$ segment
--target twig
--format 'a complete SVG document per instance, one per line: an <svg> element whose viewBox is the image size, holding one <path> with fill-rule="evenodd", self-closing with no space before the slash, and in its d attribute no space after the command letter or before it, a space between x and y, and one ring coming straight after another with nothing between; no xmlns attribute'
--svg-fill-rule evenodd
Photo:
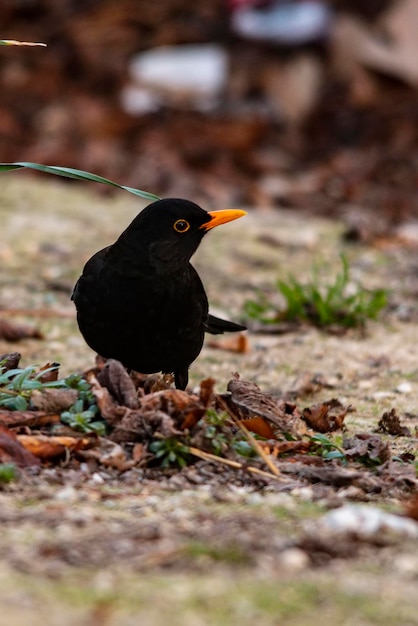
<svg viewBox="0 0 418 626"><path fill-rule="evenodd" d="M254 437L244 425L241 420L238 419L234 413L222 398L217 394L216 399L221 406L228 414L235 424L241 429L244 434L246 438L256 451L263 460L272 473L276 476L280 476L280 472L269 457L265 452L257 441Z"/></svg>
<svg viewBox="0 0 418 626"><path fill-rule="evenodd" d="M239 462L230 460L201 450L192 446L188 446L188 451L195 456L196 456L205 460L218 462L227 465L236 469L243 469L243 464Z"/></svg>
<svg viewBox="0 0 418 626"><path fill-rule="evenodd" d="M191 446L188 446L188 451L195 456L202 459L207 461L216 462L227 465L235 469L243 469L255 474L268 478L276 480L283 480L277 475L273 475L272 473L266 472L258 468L252 466L248 466L236 461L233 461L229 459L212 454Z"/></svg>

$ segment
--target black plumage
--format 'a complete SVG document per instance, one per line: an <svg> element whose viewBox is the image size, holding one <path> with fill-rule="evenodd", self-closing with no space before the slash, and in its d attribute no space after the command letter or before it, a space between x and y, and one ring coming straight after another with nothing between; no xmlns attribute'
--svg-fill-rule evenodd
<svg viewBox="0 0 418 626"><path fill-rule="evenodd" d="M178 199L165 199L152 203L139 213L114 244L99 251L87 262L72 295L77 311L77 318L80 330L88 345L103 357L118 359L126 367L142 373L174 373L176 388L185 389L188 381L188 368L201 351L205 332L216 333L244 330L244 326L217 318L208 313L208 300L201 280L189 261L207 231L218 225L242 216L246 212L234 209L222 211L207 212L192 202Z"/></svg>

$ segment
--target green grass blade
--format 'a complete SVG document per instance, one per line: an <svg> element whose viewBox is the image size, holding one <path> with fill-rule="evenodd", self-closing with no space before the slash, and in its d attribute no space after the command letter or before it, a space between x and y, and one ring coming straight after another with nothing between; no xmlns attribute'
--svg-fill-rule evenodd
<svg viewBox="0 0 418 626"><path fill-rule="evenodd" d="M10 39L2 40L4 39L0 40L0 45L5 46L20 46L37 47L47 47L47 43L35 42L30 42L14 40L8 40Z"/></svg>
<svg viewBox="0 0 418 626"><path fill-rule="evenodd" d="M103 177L81 170L72 168L44 165L28 162L16 162L14 163L0 163L0 172L5 171L11 171L17 169L25 168L73 179L90 181L104 184L121 189L138 196L151 201L159 200L159 196L154 194L130 187L121 185Z"/></svg>

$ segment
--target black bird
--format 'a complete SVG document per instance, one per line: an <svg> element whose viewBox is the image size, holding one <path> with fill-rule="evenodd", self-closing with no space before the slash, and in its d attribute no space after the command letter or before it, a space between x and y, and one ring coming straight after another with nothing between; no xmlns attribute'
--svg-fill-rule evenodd
<svg viewBox="0 0 418 626"><path fill-rule="evenodd" d="M99 251L87 262L71 296L77 310L77 319L80 330L87 344L103 357L117 359L126 367L142 373L174 373L176 388L185 389L188 382L188 368L201 352L205 332L216 334L231 331L245 330L244 326L215 317L208 312L208 301L201 279L189 261L205 234L214 227L245 215L245 211L233 209L207 212L191 201L179 199L163 199L150 204L138 214L114 244Z"/></svg>

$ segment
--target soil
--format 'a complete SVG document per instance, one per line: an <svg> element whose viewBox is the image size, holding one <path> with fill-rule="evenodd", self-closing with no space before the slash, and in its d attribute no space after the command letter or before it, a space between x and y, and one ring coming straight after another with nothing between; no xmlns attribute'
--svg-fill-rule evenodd
<svg viewBox="0 0 418 626"><path fill-rule="evenodd" d="M402 514L404 501L412 498L415 484L367 493L353 483L327 485L320 481L307 485L289 473L274 481L250 478L246 473L220 466L209 471L207 462L201 461L181 471L150 471L135 468L124 473L85 464L76 469L66 462L21 474L20 480L5 486L0 494L0 557L0 604L5 607L0 624L166 624L286 624L305 625L317 619L336 624L418 625L416 591L418 571L417 537L396 534L385 540L349 535L335 535L319 523L331 509L350 503L361 503ZM382 414L394 407L412 437L380 436L389 443L393 456L408 452L416 455L418 418L418 372L416 354L417 287L416 242L395 238L367 245L343 242L344 225L338 221L278 210L251 211L247 217L215 231L206 238L193 261L206 285L213 311L240 320L243 304L261 289L273 294L276 280L290 275L309 280L314 264L334 277L342 251L349 258L353 280L369 288L382 287L389 289L389 306L377 321L368 323L365 332L353 330L342 335L328 334L308 326L277 335L248 332L250 350L242 355L207 345L191 369L191 386L196 386L204 377L214 376L219 393L224 391L233 371L277 396L299 387L302 379L320 379L323 384L296 399L301 408L333 397L354 408L345 419L347 437L359 432L373 433ZM17 172L3 176L0 191L1 238L1 318L33 324L43 332L45 340L26 339L17 344L0 341L0 353L20 350L23 364L60 361L62 375L90 368L95 358L78 333L70 293L84 263L99 248L110 243L144 204L122 192L105 198L86 186L40 180Z"/></svg>

